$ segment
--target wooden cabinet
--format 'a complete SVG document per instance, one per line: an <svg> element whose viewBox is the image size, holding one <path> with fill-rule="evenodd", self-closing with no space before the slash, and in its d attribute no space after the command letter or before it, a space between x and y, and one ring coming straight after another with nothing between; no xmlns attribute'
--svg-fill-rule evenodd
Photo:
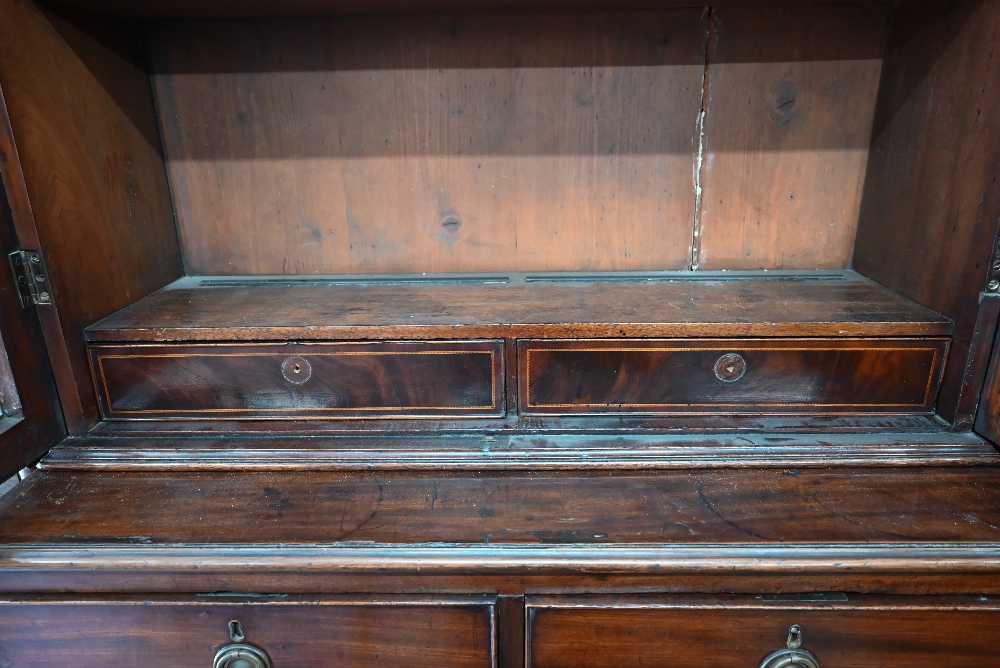
<svg viewBox="0 0 1000 668"><path fill-rule="evenodd" d="M25 469L0 498L0 666L262 662L291 665L760 665L776 649L808 651L821 666L991 664L1000 584L997 327L1000 316L1000 127L992 111L1000 107L1000 0L873 0L854 3L510 0L288 0L0 0L0 246L17 261L0 275L0 408L0 482ZM239 636L262 652L224 659L215 654Z"/></svg>

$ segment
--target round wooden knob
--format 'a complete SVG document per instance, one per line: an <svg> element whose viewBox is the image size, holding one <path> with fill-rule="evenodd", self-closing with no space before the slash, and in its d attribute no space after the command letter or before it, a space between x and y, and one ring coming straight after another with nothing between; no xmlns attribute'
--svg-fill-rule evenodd
<svg viewBox="0 0 1000 668"><path fill-rule="evenodd" d="M737 353L726 353L719 358L715 364L713 369L716 377L723 382L731 383L740 380L746 372L747 366L745 359Z"/></svg>
<svg viewBox="0 0 1000 668"><path fill-rule="evenodd" d="M298 385L304 384L311 378L312 372L312 367L307 359L300 357L289 357L282 362L281 369L283 377L289 382Z"/></svg>
<svg viewBox="0 0 1000 668"><path fill-rule="evenodd" d="M212 668L272 668L272 664L266 653L259 648L248 644L239 643L222 647L217 653Z"/></svg>

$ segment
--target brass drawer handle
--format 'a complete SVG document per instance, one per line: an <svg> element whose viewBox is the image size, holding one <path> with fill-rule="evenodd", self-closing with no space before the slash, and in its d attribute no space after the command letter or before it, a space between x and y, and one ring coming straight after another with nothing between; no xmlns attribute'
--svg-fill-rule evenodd
<svg viewBox="0 0 1000 668"><path fill-rule="evenodd" d="M247 644L232 644L220 648L215 657L213 668L272 668L272 664L266 653L258 647Z"/></svg>
<svg viewBox="0 0 1000 668"><path fill-rule="evenodd" d="M713 369L716 378L722 382L731 383L738 381L746 374L747 366L745 359L737 353L730 352L723 355L716 362Z"/></svg>
<svg viewBox="0 0 1000 668"><path fill-rule="evenodd" d="M233 644L221 647L216 654L213 663L213 668L273 668L271 661L263 650L253 645L244 642L245 634L241 622L237 620L229 621L229 634Z"/></svg>
<svg viewBox="0 0 1000 668"><path fill-rule="evenodd" d="M801 648L803 632L799 624L790 626L786 648L777 650L766 657L761 663L759 668L819 668L819 662L816 656L810 652Z"/></svg>

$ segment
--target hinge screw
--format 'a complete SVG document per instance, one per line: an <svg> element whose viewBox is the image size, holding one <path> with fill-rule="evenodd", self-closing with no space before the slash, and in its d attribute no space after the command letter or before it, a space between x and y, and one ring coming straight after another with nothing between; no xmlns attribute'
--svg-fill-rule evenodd
<svg viewBox="0 0 1000 668"><path fill-rule="evenodd" d="M1000 280L992 279L987 285L987 289L994 291L1000 288Z"/></svg>
<svg viewBox="0 0 1000 668"><path fill-rule="evenodd" d="M1000 260L995 260L992 265L992 269L996 270L1000 270Z"/></svg>
<svg viewBox="0 0 1000 668"><path fill-rule="evenodd" d="M32 263L36 264L40 263L40 256L36 254L35 254L30 257Z"/></svg>

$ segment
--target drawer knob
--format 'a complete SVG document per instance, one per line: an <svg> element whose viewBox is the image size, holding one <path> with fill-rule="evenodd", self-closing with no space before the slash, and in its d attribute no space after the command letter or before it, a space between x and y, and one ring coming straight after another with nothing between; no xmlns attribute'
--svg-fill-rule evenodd
<svg viewBox="0 0 1000 668"><path fill-rule="evenodd" d="M803 632L801 625L795 624L790 627L786 648L777 650L766 657L761 663L759 668L819 668L819 662L815 655L808 651L801 648Z"/></svg>
<svg viewBox="0 0 1000 668"><path fill-rule="evenodd" d="M304 384L311 378L312 372L312 366L307 360L301 357L289 357L282 362L281 367L283 377L289 382L298 385Z"/></svg>
<svg viewBox="0 0 1000 668"><path fill-rule="evenodd" d="M719 358L715 364L713 369L717 379L723 382L730 383L738 381L745 375L747 367L745 359L737 353L726 353Z"/></svg>

